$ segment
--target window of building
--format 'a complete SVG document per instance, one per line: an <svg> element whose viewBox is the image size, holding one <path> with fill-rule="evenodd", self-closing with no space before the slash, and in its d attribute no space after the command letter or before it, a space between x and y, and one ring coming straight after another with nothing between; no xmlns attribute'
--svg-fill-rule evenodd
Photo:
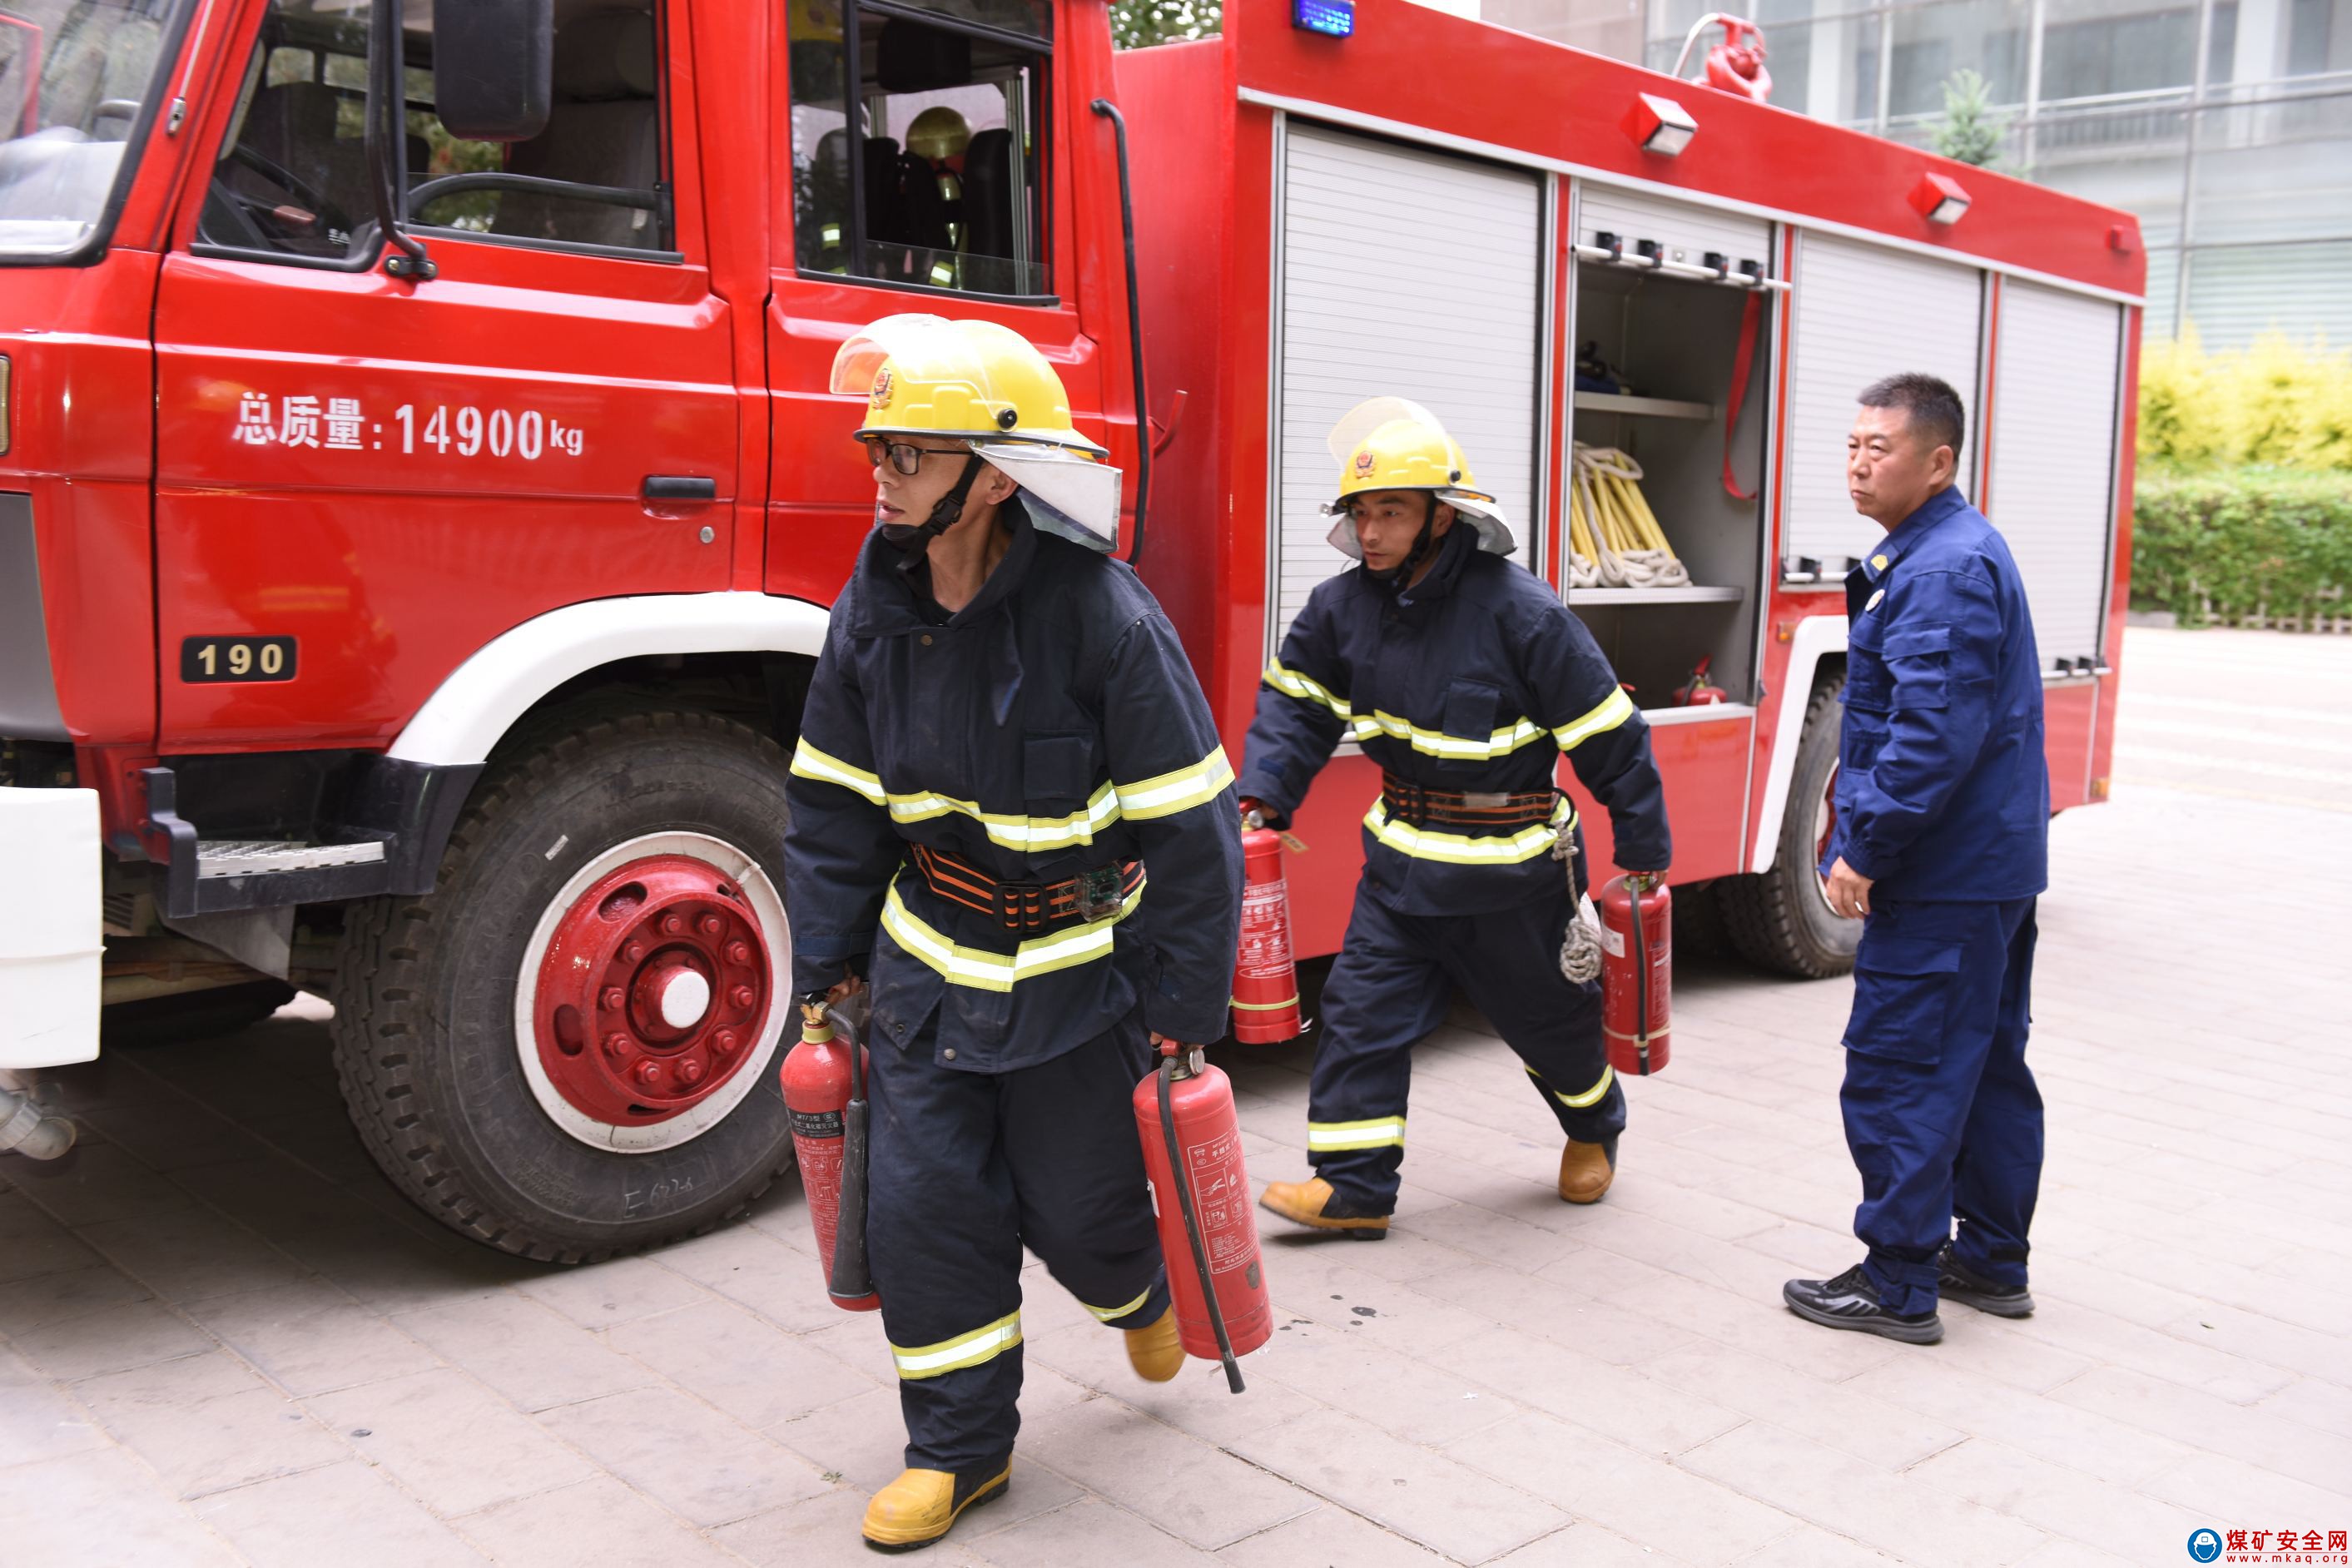
<svg viewBox="0 0 2352 1568"><path fill-rule="evenodd" d="M904 285L1016 297L1048 295L1043 135L1050 49L1050 11L1045 0L944 0L920 6L887 0L839 9L828 0L793 0L789 26L796 260L803 272L840 274ZM843 68L853 52L859 65L853 80Z"/></svg>
<svg viewBox="0 0 2352 1568"><path fill-rule="evenodd" d="M420 229L445 229L516 242L668 254L672 244L662 126L660 42L651 3L571 11L555 37L551 113L541 136L509 145L457 140L434 112L432 0L404 0L404 113L400 152L405 222ZM368 0L273 0L199 220L198 238L210 245L283 256L342 261L372 247L376 213L364 150L368 37Z"/></svg>
<svg viewBox="0 0 2352 1568"><path fill-rule="evenodd" d="M1945 83L1961 68L1974 68L1986 79L1991 103L2020 104L2024 100L2030 11L2022 0L1950 0L1947 3L1892 11L1888 19L1895 31L1890 64L1889 112L1893 117L1943 113Z"/></svg>
<svg viewBox="0 0 2352 1568"><path fill-rule="evenodd" d="M2193 84L2198 26L2195 5L2153 8L2141 0L2052 0L2044 31L2041 100L2044 102L2184 87Z"/></svg>

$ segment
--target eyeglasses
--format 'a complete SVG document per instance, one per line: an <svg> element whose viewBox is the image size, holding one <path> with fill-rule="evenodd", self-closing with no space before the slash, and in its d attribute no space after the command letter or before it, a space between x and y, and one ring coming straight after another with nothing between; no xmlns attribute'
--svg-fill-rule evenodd
<svg viewBox="0 0 2352 1568"><path fill-rule="evenodd" d="M877 468L887 462L898 474L910 477L919 474L921 461L928 457L953 457L961 454L961 449L939 450L920 447L908 442L891 442L879 437L866 437L862 443L870 464Z"/></svg>

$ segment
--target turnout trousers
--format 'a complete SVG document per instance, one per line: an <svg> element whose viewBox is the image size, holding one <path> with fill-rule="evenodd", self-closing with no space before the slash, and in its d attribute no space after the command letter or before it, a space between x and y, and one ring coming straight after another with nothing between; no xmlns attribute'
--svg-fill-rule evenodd
<svg viewBox="0 0 2352 1568"><path fill-rule="evenodd" d="M1024 1243L1096 1319L1119 1330L1150 1326L1170 1304L1129 1096L1152 1059L1139 1011L1089 1042L1040 1064L995 1075L950 1070L934 1062L933 1024L923 1026L902 1052L878 1040L871 1051L868 1239L871 1267L900 1387L908 1467L992 1475L1010 1458L1018 1426L1016 1402L1023 1377L1020 1278Z"/></svg>
<svg viewBox="0 0 2352 1568"><path fill-rule="evenodd" d="M2028 1238L2043 1156L2043 1106L2024 1056L2029 1031L2031 971L2036 938L2034 898L1981 902L1874 902L1858 951L1841 1103L1847 1142L1864 1184L1854 1232L1868 1248L1864 1270L1887 1310L1906 1316L1936 1309L1938 1253L1948 1239L1966 1267L2003 1287L2026 1285Z"/></svg>
<svg viewBox="0 0 2352 1568"><path fill-rule="evenodd" d="M1369 878L1359 886L1341 953L1334 963L1324 990L1323 1026L1309 1082L1309 1161L1351 1214L1386 1215L1394 1209L1404 1151L1412 1048L1443 1022L1457 984L1522 1059L1532 1084L1570 1140L1600 1143L1616 1137L1625 1123L1625 1099L1605 1058L1599 984L1570 982L1559 970L1559 954L1573 907L1564 883L1557 893L1507 910L1461 915L1410 916L1392 911L1371 892Z"/></svg>

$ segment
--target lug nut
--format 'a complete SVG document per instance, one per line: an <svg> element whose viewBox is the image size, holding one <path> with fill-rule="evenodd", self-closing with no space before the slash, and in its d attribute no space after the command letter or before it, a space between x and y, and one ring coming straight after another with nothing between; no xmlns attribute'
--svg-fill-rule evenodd
<svg viewBox="0 0 2352 1568"><path fill-rule="evenodd" d="M657 1083L662 1076L661 1067L657 1062L647 1060L640 1063L632 1074L639 1084L650 1087Z"/></svg>
<svg viewBox="0 0 2352 1568"><path fill-rule="evenodd" d="M646 948L642 942L631 942L624 948L624 956L632 963L640 962L645 957Z"/></svg>
<svg viewBox="0 0 2352 1568"><path fill-rule="evenodd" d="M752 1006L757 999L756 994L752 988L747 985L739 985L730 992L730 999L736 1008L747 1010Z"/></svg>
<svg viewBox="0 0 2352 1568"><path fill-rule="evenodd" d="M625 1004L625 994L620 987L608 987L603 992L601 1000L604 1010L616 1012L623 1009Z"/></svg>
<svg viewBox="0 0 2352 1568"><path fill-rule="evenodd" d="M675 936L683 932L685 926L683 919L675 912L663 917L659 928L667 934Z"/></svg>
<svg viewBox="0 0 2352 1568"><path fill-rule="evenodd" d="M724 923L717 915L706 914L698 922L698 928L705 936L717 937L721 933L724 928Z"/></svg>
<svg viewBox="0 0 2352 1568"><path fill-rule="evenodd" d="M739 940L730 943L725 950L727 959L731 963L738 965L748 965L752 956L749 944Z"/></svg>
<svg viewBox="0 0 2352 1568"><path fill-rule="evenodd" d="M698 1082L705 1074L705 1068L700 1060L689 1058L680 1062L678 1068L678 1077L684 1084L690 1086Z"/></svg>
<svg viewBox="0 0 2352 1568"><path fill-rule="evenodd" d="M721 1053L730 1053L736 1049L738 1045L738 1037L733 1030L722 1029L715 1034L712 1043L715 1048Z"/></svg>
<svg viewBox="0 0 2352 1568"><path fill-rule="evenodd" d="M617 1032L604 1037L604 1047L606 1054L616 1059L625 1057L629 1051L632 1042L626 1035Z"/></svg>

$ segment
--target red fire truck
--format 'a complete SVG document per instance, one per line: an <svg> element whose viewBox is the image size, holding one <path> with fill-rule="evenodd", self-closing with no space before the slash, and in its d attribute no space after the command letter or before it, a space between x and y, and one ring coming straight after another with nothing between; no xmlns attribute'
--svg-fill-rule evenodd
<svg viewBox="0 0 2352 1568"><path fill-rule="evenodd" d="M783 763L828 605L868 524L871 486L825 370L855 326L909 308L1000 320L1041 344L1129 481L1129 535L1237 752L1262 667L1312 584L1344 563L1325 543L1328 424L1360 397L1396 392L1436 410L1518 523L1525 565L1560 584L1580 449L1622 453L1688 572L1675 586L1566 588L1655 726L1686 900L1712 904L1755 957L1801 973L1837 971L1853 942L1817 896L1845 626L1839 578L1874 537L1842 491L1843 439L1860 385L1893 370L1933 371L1964 390L1974 417L1963 469L2023 563L2047 668L2053 798L2067 806L2104 795L2124 594L2140 247L2130 217L1766 105L1395 0L1233 0L1222 38L1118 54L1099 0L5 0L0 61L0 1068L85 1061L108 1042L233 1028L306 986L332 997L340 1075L356 1125L393 1181L446 1224L513 1252L576 1260L705 1227L740 1208L790 1161L773 1063L790 1010L780 864ZM1291 867L1301 951L1337 949L1374 771L1342 756L1301 815L1312 852ZM1702 658L1721 700L1676 704Z"/></svg>

